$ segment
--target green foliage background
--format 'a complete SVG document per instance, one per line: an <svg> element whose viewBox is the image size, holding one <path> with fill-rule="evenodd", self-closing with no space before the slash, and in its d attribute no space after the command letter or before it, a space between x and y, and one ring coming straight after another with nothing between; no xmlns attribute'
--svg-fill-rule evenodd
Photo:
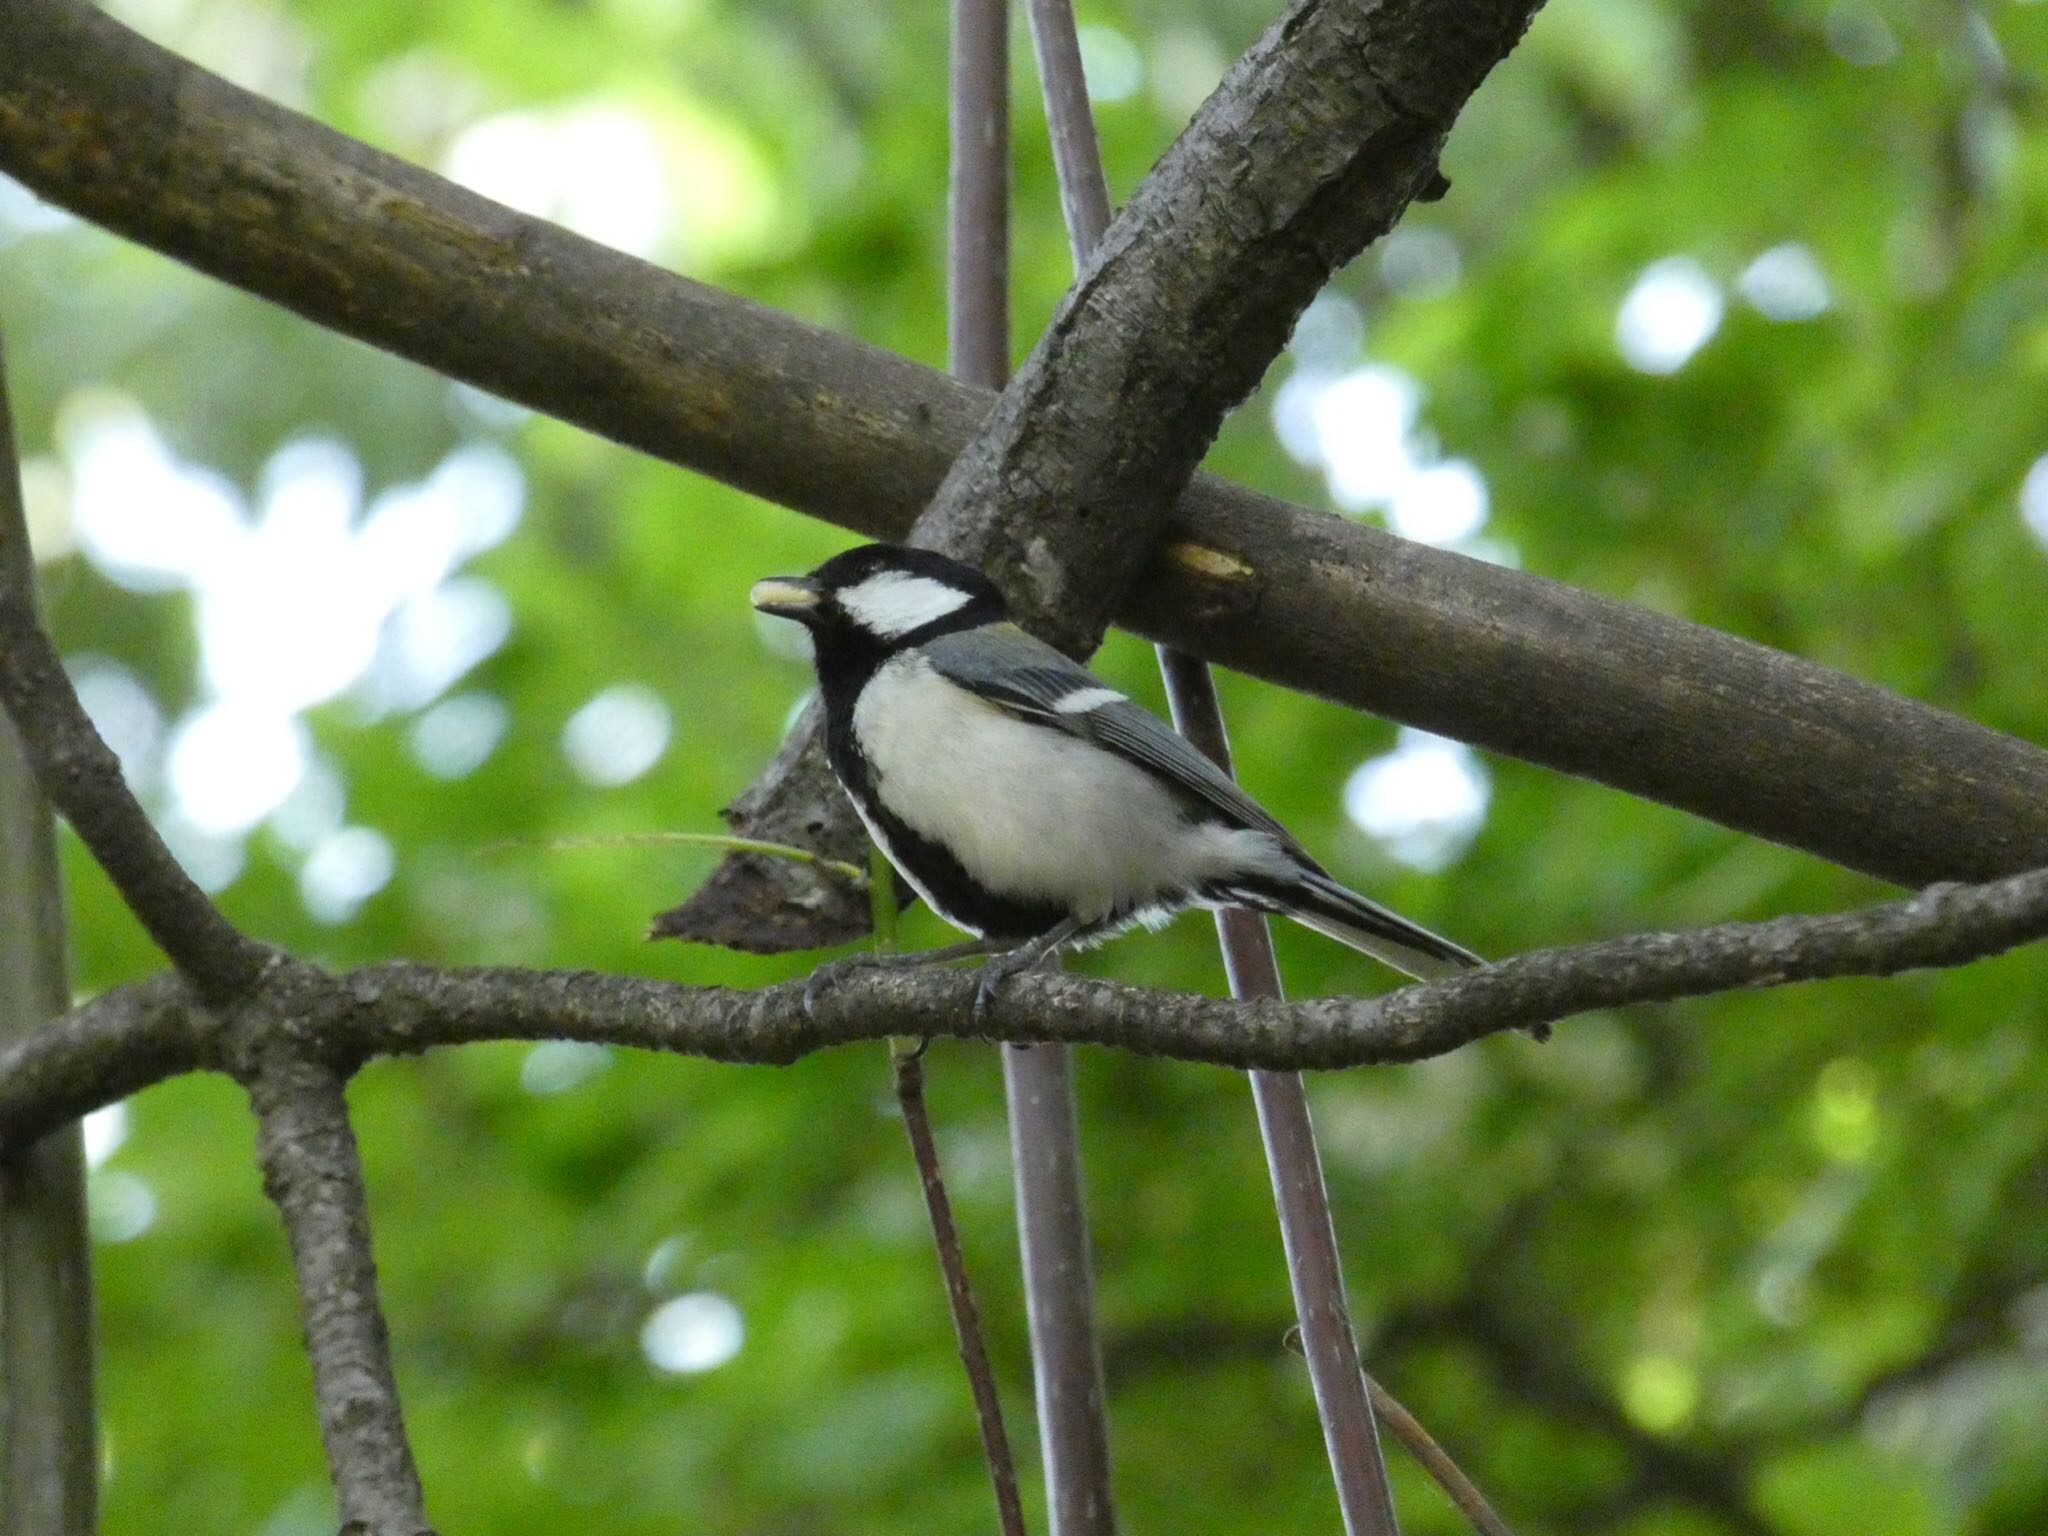
<svg viewBox="0 0 2048 1536"><path fill-rule="evenodd" d="M1330 491L1275 440L1273 397L1301 368L1391 364L1420 382L1422 429L1486 477L1490 540L1526 567L1806 655L2033 740L2048 743L2048 469L2037 470L2038 539L2020 514L2026 474L2048 450L2048 5L1887 0L1554 0L1451 140L1451 196L1408 220L1454 243L1457 274L1418 284L1377 253L1340 275L1312 356L1283 359L1216 448L1211 467L1316 506ZM2037 950L1952 974L1765 993L1573 1021L1546 1048L1504 1039L1419 1068L1325 1076L1312 1087L1368 1358L1528 1533L2033 1536L2048 1530L2048 973ZM844 1050L778 1071L500 1047L374 1066L354 1086L401 1377L436 1520L448 1533L883 1532L988 1529L986 1489L881 1049ZM89 390L123 391L178 455L254 494L271 454L310 435L346 443L374 496L476 439L503 443L527 476L518 533L466 567L510 600L509 641L456 686L509 707L505 738L472 775L434 778L408 747L413 720L344 695L309 716L356 824L390 840L396 876L344 923L317 922L298 895L303 850L261 827L223 901L248 929L337 965L393 957L597 967L702 982L761 983L809 965L641 943L644 921L703 875L710 856L676 849L544 850L540 839L709 827L773 746L807 675L750 621L745 585L843 547L846 536L550 422L509 413L87 228L41 220L19 194L0 233L0 297L24 438L43 488L48 609L68 654L119 660L174 720L201 697L190 599L124 591L66 545L60 420ZM595 104L635 115L658 152L669 265L923 360L942 359L943 7L802 0L118 0L113 9L156 39L402 155L439 165L469 125L511 111L554 123ZM1329 1530L1334 1518L1246 1088L1232 1073L1088 1051L1079 1062L1120 1500L1131 1530ZM293 1536L332 1528L283 1246L254 1174L247 1108L223 1080L179 1080L137 1100L128 1139L95 1174L110 1529ZM1496 760L1484 828L1440 874L1408 870L1345 819L1340 789L1394 728L1232 677L1225 691L1247 783L1345 878L1486 952L1879 898L1875 883L1597 787ZM1098 67L1141 71L1130 95L1097 105L1113 187L1126 193L1269 13L1263 4L1088 5ZM1036 1497L999 1074L988 1049L936 1048L933 1108ZM1616 311L1651 262L1688 256L1727 305L1705 345L1669 376L1633 370L1616 349ZM1065 244L1020 31L1015 305L1020 354L1067 282ZM621 681L665 700L674 734L652 772L611 789L579 780L559 748L571 712ZM149 973L159 962L74 842L66 854L82 992ZM739 1351L713 1370L662 1373L639 1343L651 1309L687 1292L729 1298L745 1326ZM1207 924L1191 920L1087 962L1132 981L1220 990ZM1817 318L1773 322L1735 292L1754 257L1789 241L1812 254L1831 301ZM1382 986L1358 958L1286 932L1282 960L1301 994ZM1417 1536L1460 1529L1441 1497L1396 1456L1397 1499ZM1150 654L1118 636L1101 668L1156 703Z"/></svg>

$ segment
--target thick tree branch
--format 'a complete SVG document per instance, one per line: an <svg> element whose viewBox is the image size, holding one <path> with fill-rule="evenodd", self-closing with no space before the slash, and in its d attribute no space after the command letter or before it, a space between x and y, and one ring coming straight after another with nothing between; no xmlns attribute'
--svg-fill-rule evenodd
<svg viewBox="0 0 2048 1536"><path fill-rule="evenodd" d="M991 396L904 360L680 278L499 206L247 93L147 43L79 0L0 0L0 168L61 205L319 322L633 446L867 535L901 537L989 407ZM1421 546L1198 476L1118 617L1140 633L1252 674L1636 793L1902 883L1985 878L2048 862L2048 753L1794 658L1538 578Z"/></svg>
<svg viewBox="0 0 2048 1536"><path fill-rule="evenodd" d="M1303 1083L1298 1073L1254 1072L1251 1081L1301 1335L1344 1528L1355 1536L1398 1536L1398 1523L1349 1310L1336 1232ZM1111 208L1070 0L1031 0L1030 15L1063 210L1076 269L1085 267L1110 224ZM1174 720L1183 735L1230 773L1230 753L1220 703L1206 663L1164 645L1157 655ZM1218 913L1217 932L1232 997L1243 1000L1284 996L1268 925L1250 912Z"/></svg>
<svg viewBox="0 0 2048 1536"><path fill-rule="evenodd" d="M910 538L984 568L1008 593L1017 620L1079 657L1092 651L1228 411L1256 385L1305 307L1337 267L1392 225L1411 199L1436 181L1439 148L1468 96L1518 39L1540 0L1479 0L1447 9L1431 0L1393 0L1367 7L1341 0L1297 0L1233 67L1094 245L1048 329L954 461ZM829 795L816 711L799 728L807 750L754 787L735 829L744 836L821 844L848 857L864 838L848 804ZM722 872L657 927L690 936L733 928L726 891L734 876L759 891L758 860ZM821 899L814 871L796 865L777 880L808 910ZM785 903L763 915L776 935L789 930Z"/></svg>
<svg viewBox="0 0 2048 1536"><path fill-rule="evenodd" d="M312 1366L316 1408L345 1536L429 1536L420 1483L406 1438L372 1256L367 1206L355 1137L347 1114L342 1075L298 1050L267 1050L249 1088L259 1120L257 1150L266 1189L284 1221L297 1280L305 1344Z"/></svg>
<svg viewBox="0 0 2048 1536"><path fill-rule="evenodd" d="M1904 900L1838 914L1806 915L1626 937L1527 953L1447 981L1411 986L1380 997L1238 1003L1048 973L1026 973L1005 986L981 1021L972 1016L975 973L940 968L854 973L805 1012L802 980L750 992L587 972L384 964L321 979L290 967L296 1015L338 1072L374 1057L494 1040L568 1039L672 1052L734 1063L788 1065L819 1049L896 1034L1093 1044L1238 1068L1321 1070L1427 1060L1488 1036L1595 1010L1838 977L1874 977L1966 964L2048 937L2048 869L1983 884L1934 886ZM76 1116L181 1071L227 1069L238 1011L219 1017L178 978L166 977L109 992L0 1055L0 1148L17 1146Z"/></svg>
<svg viewBox="0 0 2048 1536"><path fill-rule="evenodd" d="M0 515L0 703L12 718L28 760L45 795L76 830L163 952L209 996L228 997L248 988L262 968L268 952L236 931L177 863L126 786L119 762L89 722L36 615L34 563L20 512L18 483L10 470L0 477L7 515ZM11 417L0 381L0 462L13 463Z"/></svg>

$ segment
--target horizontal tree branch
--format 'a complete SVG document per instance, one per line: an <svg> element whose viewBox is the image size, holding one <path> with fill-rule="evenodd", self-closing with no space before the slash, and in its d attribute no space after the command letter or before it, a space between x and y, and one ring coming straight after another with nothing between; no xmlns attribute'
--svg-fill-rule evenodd
<svg viewBox="0 0 2048 1536"><path fill-rule="evenodd" d="M486 1041L564 1039L672 1052L733 1063L787 1065L824 1048L897 1035L1099 1045L1239 1068L1322 1070L1427 1060L1496 1033L1560 1021L1586 1011L1808 981L1961 965L2048 937L2048 869L1976 885L1936 885L1900 901L1844 912L1627 936L1580 946L1534 951L1440 982L1411 986L1382 996L1238 1003L1045 972L1013 977L980 1019L973 1012L977 973L940 967L858 972L831 987L807 1014L802 980L755 990L716 989L583 971L437 967L403 962L369 966L328 978L301 965L272 968L257 995L288 985L301 1040L340 1073L373 1058ZM234 1069L243 1077L270 1008L247 1004L216 1013L175 976L112 990L0 1056L0 1149L11 1148L151 1083L185 1071Z"/></svg>
<svg viewBox="0 0 2048 1536"><path fill-rule="evenodd" d="M0 167L61 205L319 322L630 445L867 535L901 536L939 485L993 397L902 359L654 268L507 209L247 93L144 41L78 0L0 0ZM1618 787L1903 883L1993 876L2048 863L2048 752L1774 651L1534 577L1415 544L1198 476L1118 617L1144 635L1259 676Z"/></svg>

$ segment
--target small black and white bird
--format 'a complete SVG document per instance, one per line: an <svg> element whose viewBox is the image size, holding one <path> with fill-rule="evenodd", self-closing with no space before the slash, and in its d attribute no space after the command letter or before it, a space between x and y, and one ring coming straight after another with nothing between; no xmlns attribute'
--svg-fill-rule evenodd
<svg viewBox="0 0 2048 1536"><path fill-rule="evenodd" d="M909 960L989 953L976 1002L982 1007L1003 979L1061 947L1084 947L1137 924L1156 926L1189 907L1241 907L1281 914L1417 978L1438 978L1481 963L1477 956L1349 890L1332 879L1284 828L1183 737L1068 658L1010 622L999 590L977 570L931 551L874 543L839 554L804 577L763 579L750 592L755 609L804 624L812 633L831 766L885 855L938 914L976 940Z"/></svg>

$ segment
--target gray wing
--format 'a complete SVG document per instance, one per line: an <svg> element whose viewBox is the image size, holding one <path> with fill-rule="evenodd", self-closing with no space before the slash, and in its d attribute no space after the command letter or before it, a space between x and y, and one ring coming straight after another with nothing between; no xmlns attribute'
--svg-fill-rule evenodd
<svg viewBox="0 0 2048 1536"><path fill-rule="evenodd" d="M1158 718L1127 699L1055 649L1010 623L936 637L921 648L935 669L950 680L1011 713L1062 730L1143 766L1229 824L1266 831L1312 868L1316 867L1287 831L1210 760Z"/></svg>

